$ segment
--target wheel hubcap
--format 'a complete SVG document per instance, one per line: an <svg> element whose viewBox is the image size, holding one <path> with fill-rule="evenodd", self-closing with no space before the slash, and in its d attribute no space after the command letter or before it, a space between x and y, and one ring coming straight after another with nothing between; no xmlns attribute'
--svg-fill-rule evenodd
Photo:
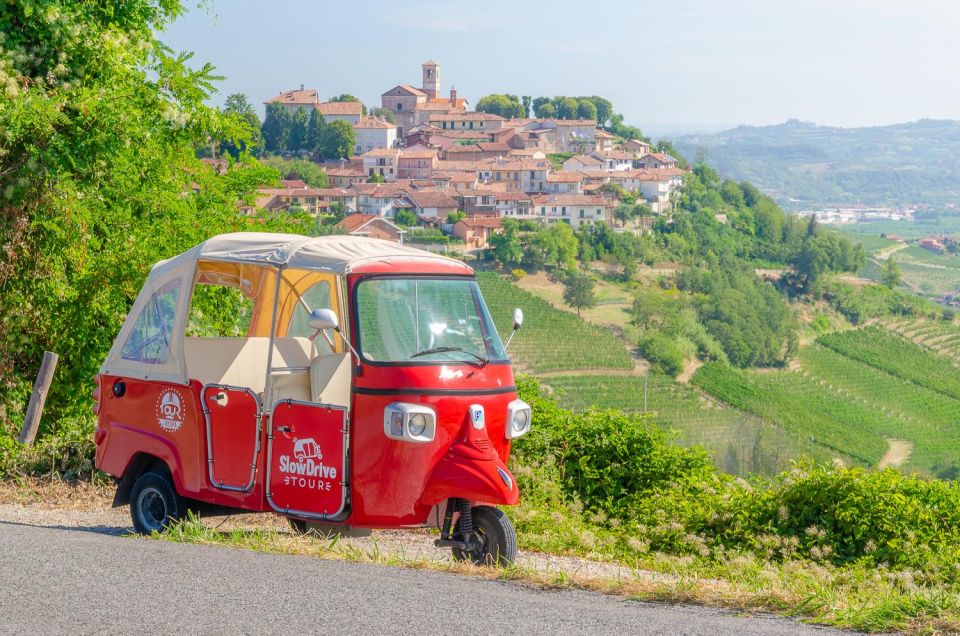
<svg viewBox="0 0 960 636"><path fill-rule="evenodd" d="M474 548L473 553L475 560L484 561L488 555L491 556L491 550L489 538L482 527L476 527L474 530Z"/></svg>
<svg viewBox="0 0 960 636"><path fill-rule="evenodd" d="M155 489L151 488L147 488L140 493L138 500L138 514L141 524L150 531L157 531L162 530L165 524L168 514L165 503L161 494Z"/></svg>

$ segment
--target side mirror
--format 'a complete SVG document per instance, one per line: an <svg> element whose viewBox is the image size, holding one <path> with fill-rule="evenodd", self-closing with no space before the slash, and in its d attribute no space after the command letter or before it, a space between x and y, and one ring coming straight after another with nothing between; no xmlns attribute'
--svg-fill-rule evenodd
<svg viewBox="0 0 960 636"><path fill-rule="evenodd" d="M515 334L522 324L524 319L523 312L520 308L515 308L513 314L513 326L512 331L507 341L504 346L504 349L508 348Z"/></svg>
<svg viewBox="0 0 960 636"><path fill-rule="evenodd" d="M336 313L332 310L327 308L313 310L310 314L307 321L309 327L319 331L324 331L330 329L337 331L339 327L338 319Z"/></svg>

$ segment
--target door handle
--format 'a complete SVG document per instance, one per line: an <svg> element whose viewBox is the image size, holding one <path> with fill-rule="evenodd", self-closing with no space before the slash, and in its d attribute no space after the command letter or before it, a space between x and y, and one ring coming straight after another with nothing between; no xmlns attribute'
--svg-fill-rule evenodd
<svg viewBox="0 0 960 636"><path fill-rule="evenodd" d="M228 401L228 397L226 392L221 391L208 397L209 400L216 402L219 406L223 407L227 405Z"/></svg>
<svg viewBox="0 0 960 636"><path fill-rule="evenodd" d="M279 426L275 428L278 432L288 433L292 432L292 427L288 426Z"/></svg>

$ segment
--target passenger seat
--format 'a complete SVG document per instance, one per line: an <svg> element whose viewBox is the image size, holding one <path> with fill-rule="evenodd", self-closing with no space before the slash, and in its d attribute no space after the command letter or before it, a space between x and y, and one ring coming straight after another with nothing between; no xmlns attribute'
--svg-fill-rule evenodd
<svg viewBox="0 0 960 636"><path fill-rule="evenodd" d="M315 357L311 362L310 368L311 396L313 402L345 407L349 409L350 403L351 375L351 359L352 353L337 353Z"/></svg>

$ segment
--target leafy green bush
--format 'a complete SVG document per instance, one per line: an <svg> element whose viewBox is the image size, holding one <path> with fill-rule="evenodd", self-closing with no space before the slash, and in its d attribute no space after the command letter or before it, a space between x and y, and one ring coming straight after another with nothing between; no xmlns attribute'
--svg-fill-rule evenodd
<svg viewBox="0 0 960 636"><path fill-rule="evenodd" d="M916 295L878 285L856 286L838 281L833 281L823 286L823 296L833 308L854 324L859 324L871 318L889 316L920 317L926 316L934 318L940 313L936 305Z"/></svg>
<svg viewBox="0 0 960 636"><path fill-rule="evenodd" d="M517 379L522 398L533 406L534 418L531 432L515 444L513 461L525 499L561 515L576 512L578 518L553 524L561 534L591 521L612 532L624 551L638 554L653 550L723 561L731 553L751 553L765 559L825 561L840 565L852 563L915 569L930 581L956 582L960 571L960 484L905 476L893 470L878 472L802 463L772 479L748 481L719 473L702 450L676 447L646 419L610 410L593 410L577 415L555 405L532 379ZM524 517L542 524L544 519L532 514Z"/></svg>
<svg viewBox="0 0 960 636"><path fill-rule="evenodd" d="M683 370L684 362L684 353L678 344L676 340L659 332L650 332L642 336L638 344L640 350L646 359L672 377L676 377Z"/></svg>

